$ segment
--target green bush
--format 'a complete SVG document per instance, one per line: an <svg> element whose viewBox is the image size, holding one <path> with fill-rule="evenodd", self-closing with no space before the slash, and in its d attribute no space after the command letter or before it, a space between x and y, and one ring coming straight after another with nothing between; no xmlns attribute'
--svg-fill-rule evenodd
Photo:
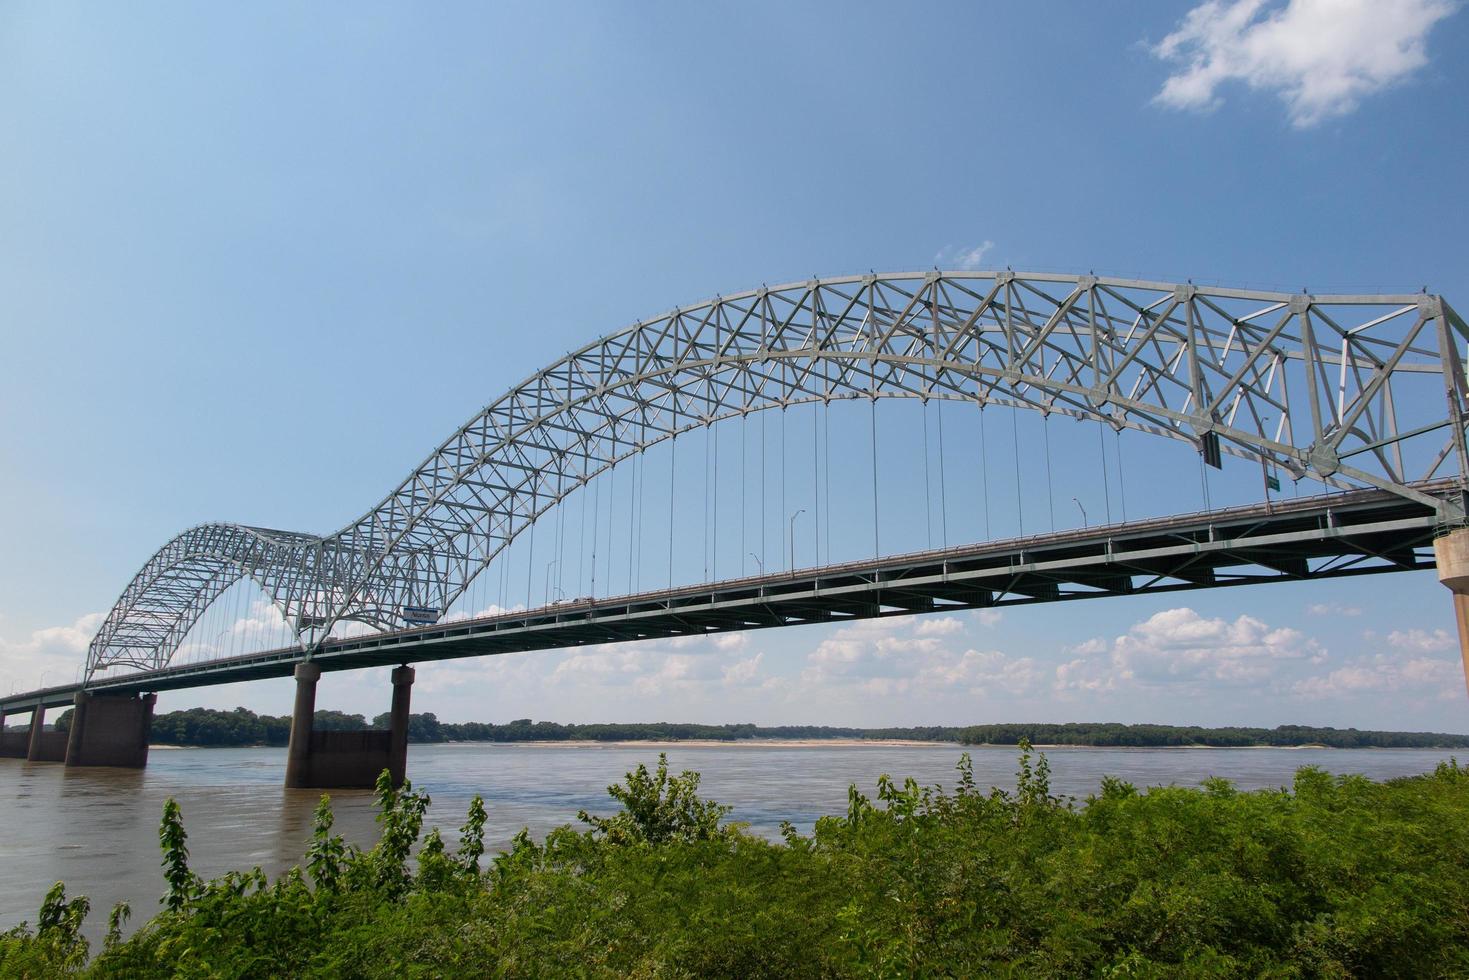
<svg viewBox="0 0 1469 980"><path fill-rule="evenodd" d="M821 818L808 836L787 825L781 843L771 843L727 822L728 808L698 797L698 775L640 766L608 792L622 806L610 817L579 814L587 829L559 828L538 843L522 830L509 850L484 863L484 803L476 798L453 853L437 831L419 842L428 796L378 781L380 840L364 851L333 835L330 802L323 797L303 866L270 881L257 869L203 882L189 868L181 815L170 800L160 834L167 889L161 912L125 941L119 936L126 908L115 909L107 941L93 958L79 930L88 904L53 887L37 921L0 936L0 974L8 976L631 976L1273 976L1469 976L1469 771L1449 762L1428 775L1379 783L1302 768L1289 789L1243 792L1223 780L1145 791L1110 778L1084 803L1051 794L1047 761L1022 742L1015 790L979 790L965 756L952 791L881 777L872 799L852 787L846 814Z"/></svg>

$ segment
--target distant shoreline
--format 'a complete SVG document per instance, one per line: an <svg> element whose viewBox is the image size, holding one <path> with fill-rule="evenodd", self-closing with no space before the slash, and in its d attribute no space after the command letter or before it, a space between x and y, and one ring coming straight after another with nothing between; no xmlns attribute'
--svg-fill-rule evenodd
<svg viewBox="0 0 1469 980"><path fill-rule="evenodd" d="M972 749L1015 751L1016 745L1004 743L963 743L958 741L840 737L799 739L753 738L731 739L634 739L620 740L568 739L526 740L463 740L412 744L460 747L492 745L499 746L525 746L539 748L712 748L725 747L748 748L825 748L898 747L904 748L951 747L967 751ZM1145 751L1170 750L1260 750L1293 751L1307 750L1354 751L1452 751L1457 747L1434 745L1385 747L1381 746L1358 746L1338 747L1315 743L1288 745L1255 744L1218 746L1202 744L1167 745L1091 745L1060 743L1034 743L1033 748L1046 751L1065 750L1103 751L1110 750ZM185 745L150 744L150 750L169 751L214 748L268 748L281 749L285 746L261 743L234 745Z"/></svg>
<svg viewBox="0 0 1469 980"><path fill-rule="evenodd" d="M407 735L410 744L461 743L599 745L759 745L764 747L968 745L978 747L1016 747L1023 739L1038 747L1157 748L1425 748L1469 751L1469 734L1363 730L1299 725L1206 727L1106 722L1033 723L862 727L821 725L759 725L751 723L637 722L560 723L523 718L502 722L442 722L432 713L410 714ZM286 745L291 729L291 717L258 714L243 707L228 711L194 708L154 716L151 741L159 745L219 746ZM319 709L312 724L316 731L361 731L388 728L388 713L373 717ZM64 711L56 721L64 729L70 715Z"/></svg>

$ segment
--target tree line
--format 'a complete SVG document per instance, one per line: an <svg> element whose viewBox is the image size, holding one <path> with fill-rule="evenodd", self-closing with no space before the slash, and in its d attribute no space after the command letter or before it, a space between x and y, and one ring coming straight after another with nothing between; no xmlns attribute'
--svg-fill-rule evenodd
<svg viewBox="0 0 1469 980"><path fill-rule="evenodd" d="M439 721L434 713L410 714L409 739L411 743L569 741L737 741L759 739L855 739L954 742L973 745L1017 745L1023 740L1038 745L1123 747L1207 746L1212 747L1278 747L1320 745L1335 748L1469 748L1469 735L1427 732L1398 732L1287 725L1274 728L1177 726L1115 723L1005 724L868 728L800 725L762 726L747 723L716 725L668 722L571 724L520 719L504 723ZM257 714L241 706L229 711L199 708L156 714L151 737L155 744L190 746L287 745L291 717ZM363 714L318 710L313 717L316 730L360 730L389 727L387 712L368 720ZM70 712L58 717L57 727L65 730Z"/></svg>

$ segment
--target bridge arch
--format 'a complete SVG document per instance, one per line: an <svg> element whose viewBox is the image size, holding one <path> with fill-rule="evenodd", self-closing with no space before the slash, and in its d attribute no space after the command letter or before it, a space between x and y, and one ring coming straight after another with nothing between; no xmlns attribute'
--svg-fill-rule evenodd
<svg viewBox="0 0 1469 980"><path fill-rule="evenodd" d="M462 426L374 508L333 535L319 536L214 523L185 531L151 558L115 605L88 650L88 675L111 666L162 667L204 609L233 582L249 576L267 593L308 650L343 619L389 627L446 610L480 570L543 513L605 470L683 432L769 409L846 398L945 399L1067 415L1201 445L1214 439L1221 453L1270 461L1294 474L1341 486L1374 486L1434 505L1447 523L1462 519L1462 509L1413 489L1415 481L1445 474L1465 480L1464 412L1469 403L1457 344L1469 339L1469 330L1440 297L1423 294L1316 296L1077 276L935 271L818 279L746 292L671 311L599 339L525 379Z"/></svg>

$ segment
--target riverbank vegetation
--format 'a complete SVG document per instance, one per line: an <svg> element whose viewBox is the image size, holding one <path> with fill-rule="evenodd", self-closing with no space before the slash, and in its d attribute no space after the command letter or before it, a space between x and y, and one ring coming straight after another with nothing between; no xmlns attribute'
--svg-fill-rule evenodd
<svg viewBox="0 0 1469 980"><path fill-rule="evenodd" d="M951 790L881 777L872 800L852 787L846 813L822 818L808 836L787 825L780 843L754 837L727 820L728 809L698 796L699 775L640 767L608 791L621 808L607 817L588 814L537 842L522 830L508 851L490 858L483 847L488 814L476 798L454 846L433 831L419 844L428 796L378 783L380 840L360 851L333 833L330 805L324 797L303 863L271 881L257 868L204 882L190 869L183 818L170 800L161 828L165 889L161 911L128 939L120 932L125 910L114 910L107 938L93 957L79 929L88 905L54 887L34 924L0 936L0 973L9 976L257 976L386 977L439 975L745 977L979 975L1056 977L1269 976L1461 976L1469 974L1469 769L1447 762L1431 774L1381 783L1302 767L1290 789L1242 792L1223 780L1143 791L1111 778L1084 804L1051 794L1047 760L1022 745L1015 789L981 791L964 757Z"/></svg>
<svg viewBox="0 0 1469 980"><path fill-rule="evenodd" d="M1236 747L1321 745L1336 748L1469 748L1469 735L1422 732L1369 731L1286 725L1272 729L1239 727L1213 728L1117 723L1013 724L871 728L804 726L713 725L670 723L563 724L525 719L504 723L441 723L433 713L411 714L408 739L413 743L564 741L655 741L783 739L817 740L830 739L908 740L1015 746L1023 739L1037 745L1133 747L1195 746ZM285 745L289 737L290 717L259 715L242 707L227 711L199 708L158 714L153 720L152 739L155 744L202 746ZM357 730L388 727L386 712L369 722L363 715L317 710L314 725L317 730ZM64 728L70 712L59 717L58 726Z"/></svg>

